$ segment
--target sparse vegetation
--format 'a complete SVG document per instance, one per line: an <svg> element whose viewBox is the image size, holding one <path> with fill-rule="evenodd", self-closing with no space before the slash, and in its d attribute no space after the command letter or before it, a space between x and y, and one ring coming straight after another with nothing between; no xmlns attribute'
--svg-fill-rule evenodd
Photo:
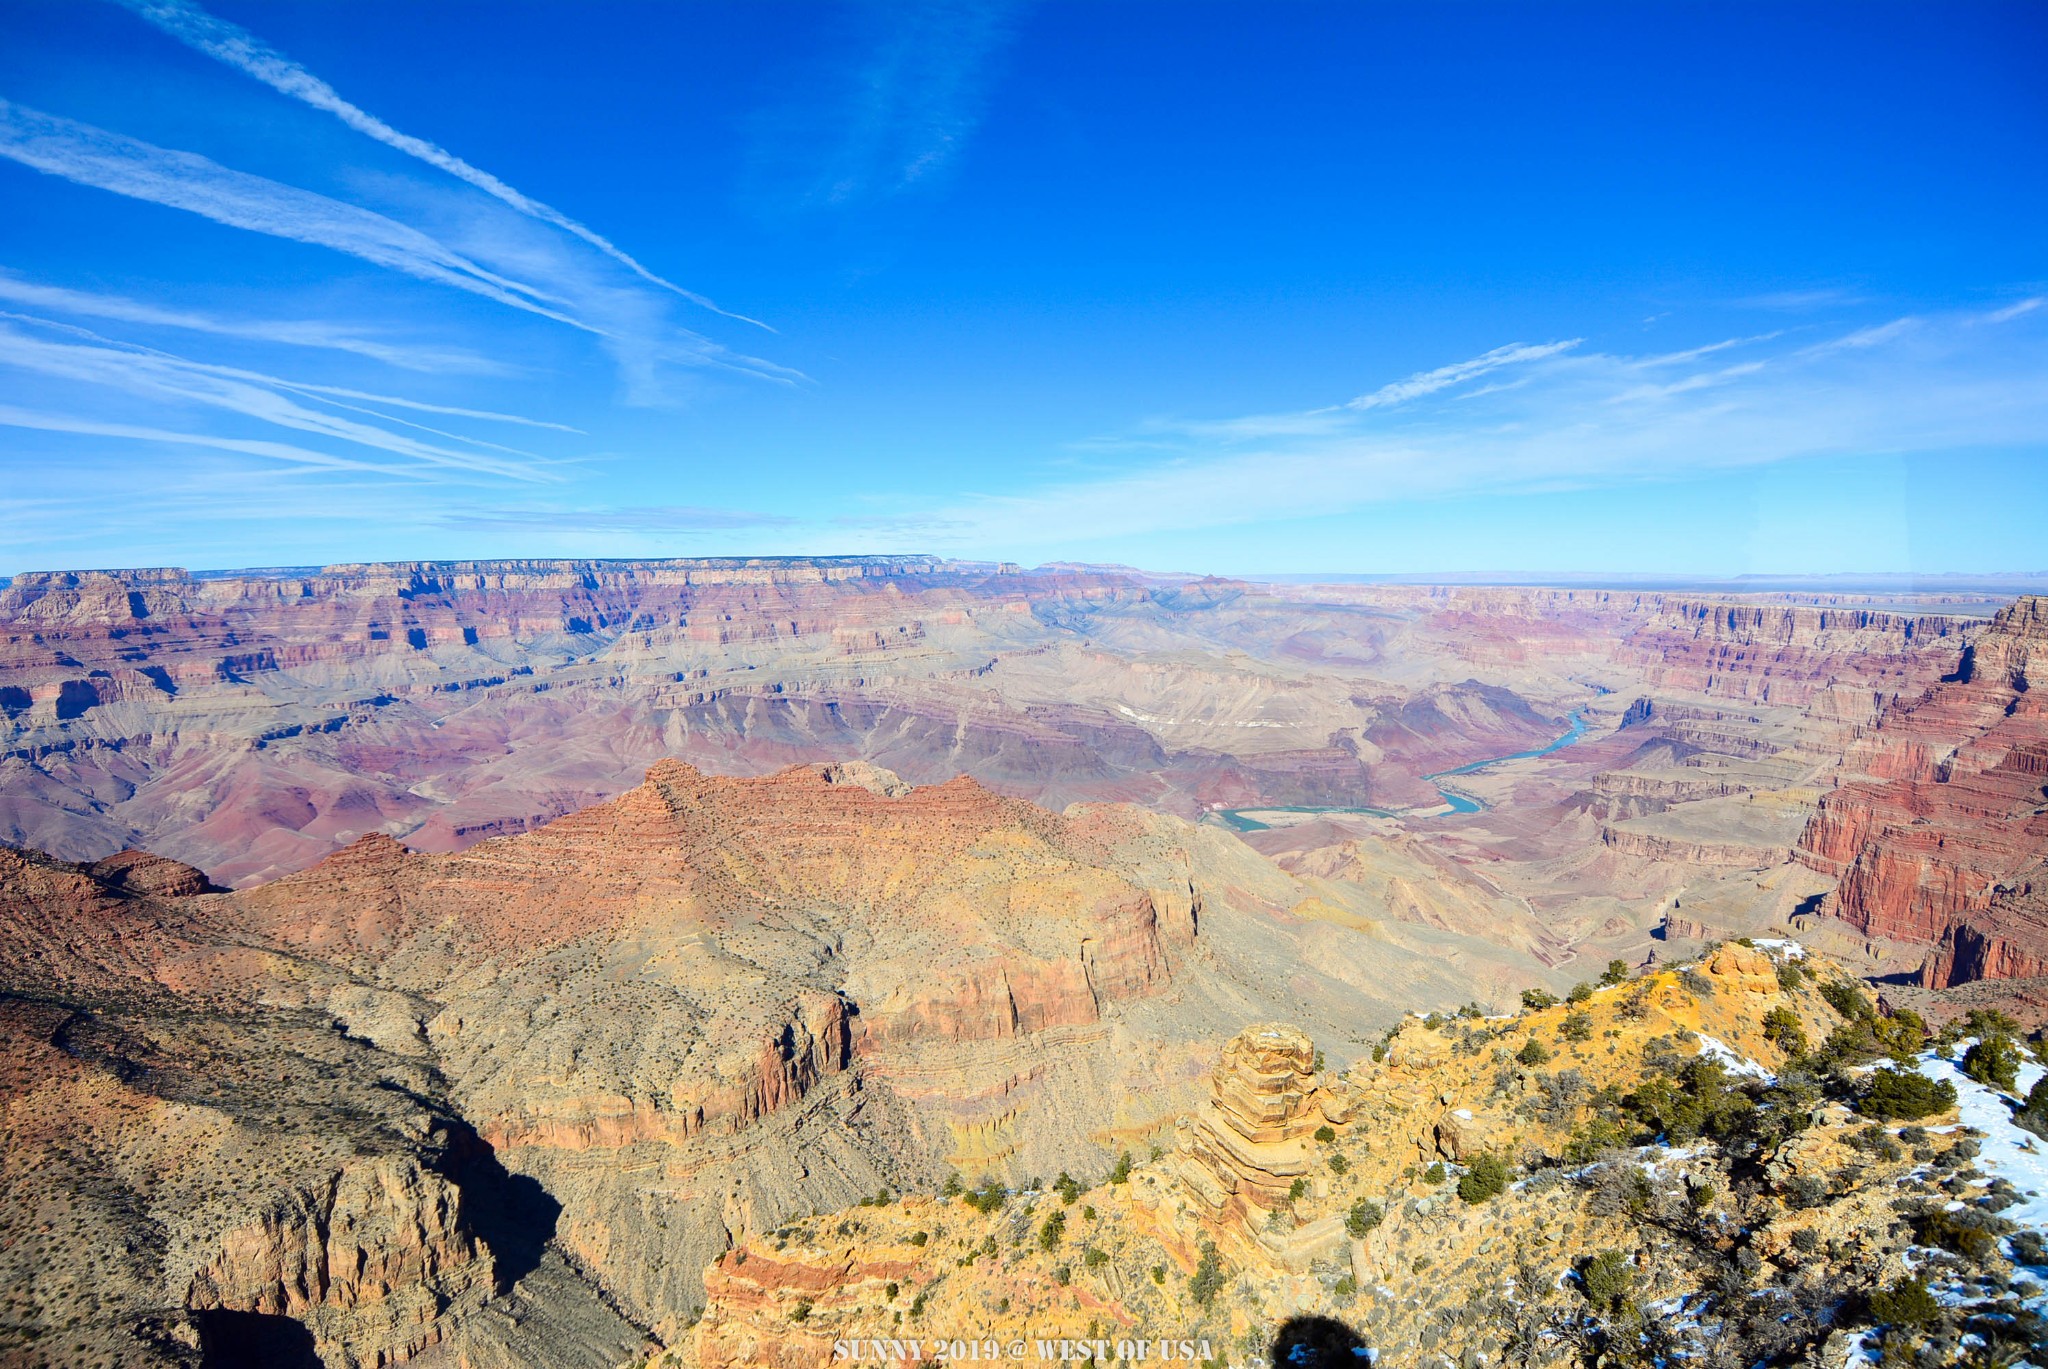
<svg viewBox="0 0 2048 1369"><path fill-rule="evenodd" d="M1888 1286L1872 1293L1868 1300L1871 1317L1877 1323L1911 1329L1923 1328L1934 1323L1941 1315L1941 1306L1922 1280L1908 1278L1897 1280Z"/></svg>
<svg viewBox="0 0 2048 1369"><path fill-rule="evenodd" d="M1460 1177L1457 1187L1458 1196L1468 1204L1482 1203L1503 1192L1509 1183L1511 1172L1506 1162L1498 1156L1489 1152L1474 1156L1466 1173Z"/></svg>
<svg viewBox="0 0 2048 1369"><path fill-rule="evenodd" d="M1610 1315L1618 1314L1632 1301L1634 1285L1633 1270L1627 1257L1620 1251L1608 1249L1583 1259L1577 1269L1581 1293L1589 1305L1598 1312Z"/></svg>
<svg viewBox="0 0 2048 1369"><path fill-rule="evenodd" d="M1038 1243L1041 1250L1049 1252L1056 1248L1062 1238L1066 1223L1066 1212L1063 1208L1054 1210L1044 1221L1039 1230Z"/></svg>
<svg viewBox="0 0 2048 1369"><path fill-rule="evenodd" d="M1867 1086L1856 1102L1857 1109L1866 1115L1882 1119L1913 1121L1948 1110L1956 1105L1956 1093L1953 1084L1928 1079L1917 1072L1889 1067L1881 1067L1873 1073Z"/></svg>
<svg viewBox="0 0 2048 1369"><path fill-rule="evenodd" d="M1200 1246L1197 1267L1189 1282L1189 1295L1199 1305L1207 1307L1222 1290L1228 1278L1214 1243L1205 1239Z"/></svg>
<svg viewBox="0 0 2048 1369"><path fill-rule="evenodd" d="M1960 1067L1967 1077L1986 1086L2009 1092L2016 1088L2019 1060L2018 1050L2010 1037L2002 1033L1993 1033L1980 1039L1965 1053Z"/></svg>
<svg viewBox="0 0 2048 1369"><path fill-rule="evenodd" d="M1807 1054L1809 1043L1798 1015L1784 1006L1772 1007L1763 1020L1763 1034L1765 1039L1776 1044L1789 1055L1797 1057Z"/></svg>

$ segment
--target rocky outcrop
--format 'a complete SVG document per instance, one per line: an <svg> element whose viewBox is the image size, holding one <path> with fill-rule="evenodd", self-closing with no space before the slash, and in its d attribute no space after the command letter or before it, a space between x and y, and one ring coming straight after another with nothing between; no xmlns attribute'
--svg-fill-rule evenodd
<svg viewBox="0 0 2048 1369"><path fill-rule="evenodd" d="M375 1365L401 1364L443 1339L447 1327L481 1307L494 1289L495 1266L468 1228L459 1188L409 1158L350 1165L314 1187L278 1195L258 1219L221 1234L216 1255L190 1278L183 1305L193 1313L236 1312L297 1320L311 1329L317 1349L332 1359Z"/></svg>
<svg viewBox="0 0 2048 1369"><path fill-rule="evenodd" d="M1887 711L1880 725L1847 755L1845 783L1823 797L1798 846L1801 861L1841 880L1823 909L1867 934L1937 947L1922 976L1933 987L1980 978L2038 975L2030 890L2048 883L2048 705L2036 689L2048 666L2048 599L2029 597L2002 611L1964 653L1955 672L1912 702Z"/></svg>

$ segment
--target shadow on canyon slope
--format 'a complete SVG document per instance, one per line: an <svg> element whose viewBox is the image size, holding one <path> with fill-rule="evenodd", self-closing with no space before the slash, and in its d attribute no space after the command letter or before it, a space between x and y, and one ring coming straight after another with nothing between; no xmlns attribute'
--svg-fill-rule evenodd
<svg viewBox="0 0 2048 1369"><path fill-rule="evenodd" d="M213 1310L194 1314L200 1337L201 1363L205 1369L320 1369L321 1363L312 1334L304 1324L288 1316L226 1310Z"/></svg>
<svg viewBox="0 0 2048 1369"><path fill-rule="evenodd" d="M1361 1369L1372 1362L1372 1353L1361 1336L1340 1320L1320 1316L1294 1317L1281 1325L1273 1340L1270 1363L1273 1369Z"/></svg>
<svg viewBox="0 0 2048 1369"><path fill-rule="evenodd" d="M464 1196L463 1210L475 1235L488 1247L496 1262L499 1294L503 1294L538 1265L556 1230L562 1205L533 1177L509 1172L499 1160L493 1147L463 1120L451 1120L451 1150L448 1175L461 1189Z"/></svg>

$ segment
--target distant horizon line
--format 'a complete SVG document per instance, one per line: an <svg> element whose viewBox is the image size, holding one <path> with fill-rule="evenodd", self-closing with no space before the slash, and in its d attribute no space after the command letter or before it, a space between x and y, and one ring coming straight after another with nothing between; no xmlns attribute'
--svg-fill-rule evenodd
<svg viewBox="0 0 2048 1369"><path fill-rule="evenodd" d="M1408 586L1670 590L1716 588L1755 593L1793 590L1903 594L1936 590L1947 593L2003 593L2048 589L2048 571L1899 571L1705 574L1662 571L1287 571L1227 572L1154 569L1114 562L1050 561L1027 567L1016 561L905 552L884 553L670 556L490 556L346 561L311 564L192 569L168 565L21 570L5 577L10 589L43 577L101 575L123 579L179 577L199 581L245 578L285 578L379 568L514 567L529 565L684 566L719 567L816 564L836 566L925 564L966 571L1023 575L1073 572L1128 575L1177 581L1226 580L1303 586L1380 584Z"/></svg>

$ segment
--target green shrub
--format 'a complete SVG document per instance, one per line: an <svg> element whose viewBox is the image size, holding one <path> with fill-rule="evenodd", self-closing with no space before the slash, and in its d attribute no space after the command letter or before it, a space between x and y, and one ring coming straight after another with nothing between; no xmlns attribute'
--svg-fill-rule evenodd
<svg viewBox="0 0 2048 1369"><path fill-rule="evenodd" d="M1340 1153L1330 1155L1328 1166L1332 1174L1341 1176L1348 1172L1349 1165L1344 1155Z"/></svg>
<svg viewBox="0 0 2048 1369"><path fill-rule="evenodd" d="M1458 1196L1468 1204L1482 1203L1504 1191L1511 1177L1509 1168L1505 1161L1492 1153L1483 1153L1474 1157L1466 1173L1460 1177L1457 1188Z"/></svg>
<svg viewBox="0 0 2048 1369"><path fill-rule="evenodd" d="M1592 1034L1592 1020L1589 1014L1575 1010L1567 1014L1560 1029L1562 1039L1575 1042L1582 1042L1590 1039Z"/></svg>
<svg viewBox="0 0 2048 1369"><path fill-rule="evenodd" d="M812 1303L808 1301L799 1301L789 1315L789 1320L794 1323L801 1323L807 1321L812 1311Z"/></svg>
<svg viewBox="0 0 2048 1369"><path fill-rule="evenodd" d="M1942 1309L1925 1284L1916 1279L1900 1279L1884 1289L1873 1292L1869 1298L1869 1310L1873 1321L1879 1324L1914 1329L1927 1327L1939 1319Z"/></svg>
<svg viewBox="0 0 2048 1369"><path fill-rule="evenodd" d="M1994 1034L1981 1039L1966 1052L1961 1065L1964 1074L1979 1083L2008 1092L2015 1089L2019 1062L2018 1051L2010 1037L2000 1034Z"/></svg>
<svg viewBox="0 0 2048 1369"><path fill-rule="evenodd" d="M1581 1293L1597 1312L1613 1315L1622 1312L1633 1299L1633 1271L1627 1257L1618 1250L1604 1250L1581 1261L1578 1268Z"/></svg>
<svg viewBox="0 0 2048 1369"><path fill-rule="evenodd" d="M1332 1128L1326 1124L1318 1127L1313 1134L1313 1139L1322 1144L1330 1144L1336 1140L1336 1134Z"/></svg>
<svg viewBox="0 0 2048 1369"><path fill-rule="evenodd" d="M1800 987L1806 977L1803 968L1797 961L1787 960L1776 967L1777 978L1781 991L1789 993Z"/></svg>
<svg viewBox="0 0 2048 1369"><path fill-rule="evenodd" d="M1063 1169L1053 1184L1054 1189L1065 1205L1070 1206L1075 1202L1084 1190L1081 1184Z"/></svg>
<svg viewBox="0 0 2048 1369"><path fill-rule="evenodd" d="M1581 983L1574 986L1567 995L1567 1001L1574 1004L1580 1004L1590 1001L1593 995L1593 986L1588 983Z"/></svg>
<svg viewBox="0 0 2048 1369"><path fill-rule="evenodd" d="M1873 1027L1881 1048L1898 1063L1910 1065L1924 1048L1930 1036L1923 1019L1910 1009L1899 1009L1889 1017L1880 1019Z"/></svg>
<svg viewBox="0 0 2048 1369"><path fill-rule="evenodd" d="M1204 1240L1201 1244L1197 1269L1190 1279L1189 1294L1197 1304L1206 1307L1225 1286L1228 1278L1213 1241Z"/></svg>
<svg viewBox="0 0 2048 1369"><path fill-rule="evenodd" d="M1996 1252L1999 1232L2006 1225L1996 1218L1972 1209L1955 1212L1940 1209L1923 1214L1915 1223L1916 1238L1921 1244L1946 1249L1980 1265Z"/></svg>
<svg viewBox="0 0 2048 1369"><path fill-rule="evenodd" d="M1286 1200L1291 1203L1299 1200L1306 1194L1308 1185L1305 1177L1296 1177L1290 1184Z"/></svg>
<svg viewBox="0 0 2048 1369"><path fill-rule="evenodd" d="M1515 1058L1525 1066L1538 1066L1552 1059L1552 1053L1539 1038L1531 1036L1517 1053Z"/></svg>
<svg viewBox="0 0 2048 1369"><path fill-rule="evenodd" d="M1554 1006L1558 1001L1555 996L1540 988L1530 988L1521 992L1522 1007L1527 1010L1538 1011Z"/></svg>
<svg viewBox="0 0 2048 1369"><path fill-rule="evenodd" d="M2016 1124L2038 1136L2048 1139L2048 1074L2034 1083L2027 1096L2024 1106L2016 1111L2013 1119Z"/></svg>
<svg viewBox="0 0 2048 1369"><path fill-rule="evenodd" d="M1355 1296L1357 1291L1356 1279L1351 1275L1347 1274L1337 1280L1332 1287L1332 1294L1343 1299L1349 1299Z"/></svg>
<svg viewBox="0 0 2048 1369"><path fill-rule="evenodd" d="M1132 1156L1126 1151L1119 1156L1108 1177L1108 1182L1114 1185L1126 1183L1129 1179L1133 1163Z"/></svg>
<svg viewBox="0 0 2048 1369"><path fill-rule="evenodd" d="M1106 1251L1091 1247L1084 1251L1084 1264L1091 1269L1097 1269L1106 1265L1110 1258Z"/></svg>
<svg viewBox="0 0 2048 1369"><path fill-rule="evenodd" d="M1066 1222L1066 1211L1062 1208L1053 1211L1045 1220L1040 1229L1038 1236L1038 1244L1042 1250L1050 1252L1057 1246L1064 1233Z"/></svg>
<svg viewBox="0 0 2048 1369"><path fill-rule="evenodd" d="M1949 1082L1930 1080L1917 1072L1880 1066L1874 1073L1856 1105L1859 1111L1876 1118L1910 1121L1945 1111L1956 1105L1956 1090Z"/></svg>
<svg viewBox="0 0 2048 1369"><path fill-rule="evenodd" d="M1602 984L1610 986L1622 984L1631 978L1631 971L1627 961L1620 959L1611 959L1601 977Z"/></svg>
<svg viewBox="0 0 2048 1369"><path fill-rule="evenodd" d="M1444 1165L1439 1161L1431 1164L1423 1175L1424 1182L1429 1185L1434 1186L1443 1184L1446 1179L1446 1173Z"/></svg>
<svg viewBox="0 0 2048 1369"><path fill-rule="evenodd" d="M987 1176L977 1188L969 1191L963 1197L967 1205L985 1214L991 1214L1000 1210L1007 1204L1008 1192L1000 1181L992 1176Z"/></svg>
<svg viewBox="0 0 2048 1369"><path fill-rule="evenodd" d="M1808 1041L1798 1015L1786 1007L1773 1007L1766 1015L1763 1022L1763 1034L1766 1040L1775 1043L1789 1055L1798 1056L1806 1054L1808 1047Z"/></svg>
<svg viewBox="0 0 2048 1369"><path fill-rule="evenodd" d="M1820 991L1824 999L1844 1018L1854 1020L1874 1020L1877 1014L1874 1007L1860 989L1852 982L1846 979L1836 979L1822 985Z"/></svg>
<svg viewBox="0 0 2048 1369"><path fill-rule="evenodd" d="M1149 1273L1155 1285L1164 1286L1166 1279L1166 1268L1163 1264L1153 1266Z"/></svg>
<svg viewBox="0 0 2048 1369"><path fill-rule="evenodd" d="M1382 1222L1384 1214L1381 1204L1366 1198L1360 1198L1353 1203L1346 1216L1345 1227L1347 1234L1355 1239L1362 1239Z"/></svg>

